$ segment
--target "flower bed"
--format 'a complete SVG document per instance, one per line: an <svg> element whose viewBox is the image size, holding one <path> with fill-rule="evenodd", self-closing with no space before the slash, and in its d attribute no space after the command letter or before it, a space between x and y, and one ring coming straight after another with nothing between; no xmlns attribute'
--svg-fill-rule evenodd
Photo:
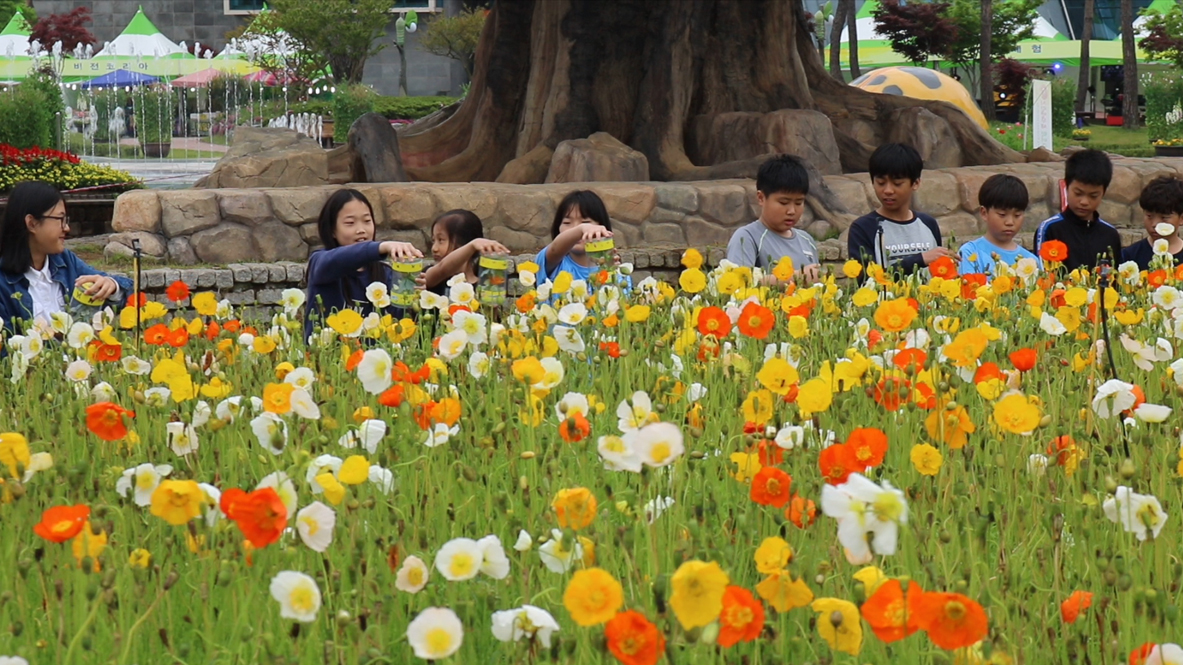
<svg viewBox="0 0 1183 665"><path fill-rule="evenodd" d="M819 662L925 663L1170 662L1177 652L1179 506L1183 496L1176 424L1183 364L1175 348L1183 337L1183 269L1121 265L1109 286L1053 267L1067 249L1053 240L1043 247L1050 275L1028 260L995 276L959 275L953 261L934 262L932 281L898 281L852 262L814 287L752 288L760 276L734 267L705 268L699 252L687 251L674 284L645 279L622 291L611 278L541 284L528 263L516 266L523 295L498 311L475 302L471 284L420 297L413 320L337 312L308 345L301 341L303 292L288 289L274 318L246 321L215 292L178 281L165 291L182 311L149 302L8 337L0 368L0 403L14 405L0 435L0 504L9 574L0 577L0 653L43 663L157 662L165 651L183 662L450 662L622 663ZM391 294L372 286L365 297L383 307ZM782 280L794 272L784 263L770 272Z"/></svg>
<svg viewBox="0 0 1183 665"><path fill-rule="evenodd" d="M23 149L0 143L0 193L7 192L18 182L30 180L39 180L47 182L62 191L102 187L101 191L114 195L124 191L141 188L142 184L128 173L109 167L86 163L72 153L36 147Z"/></svg>

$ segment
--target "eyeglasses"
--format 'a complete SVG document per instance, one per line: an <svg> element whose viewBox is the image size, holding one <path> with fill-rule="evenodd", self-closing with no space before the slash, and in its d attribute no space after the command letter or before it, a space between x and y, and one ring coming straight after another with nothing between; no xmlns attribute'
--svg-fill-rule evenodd
<svg viewBox="0 0 1183 665"><path fill-rule="evenodd" d="M70 224L70 219L68 215L57 216L51 215L43 215L40 219L50 219L59 220L61 224L62 229L64 230L68 228Z"/></svg>

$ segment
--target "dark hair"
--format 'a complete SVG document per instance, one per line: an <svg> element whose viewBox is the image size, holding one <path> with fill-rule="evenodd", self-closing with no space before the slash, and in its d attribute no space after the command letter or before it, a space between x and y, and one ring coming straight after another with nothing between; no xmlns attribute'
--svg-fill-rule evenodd
<svg viewBox="0 0 1183 665"><path fill-rule="evenodd" d="M869 161L869 172L872 179L883 177L894 179L900 179L905 178L913 182L920 179L923 168L923 160L920 154L911 145L896 143L890 143L879 146L872 154Z"/></svg>
<svg viewBox="0 0 1183 665"><path fill-rule="evenodd" d="M1160 176L1151 181L1143 190L1140 196L1139 203L1144 212L1162 215L1183 214L1183 180L1176 176Z"/></svg>
<svg viewBox="0 0 1183 665"><path fill-rule="evenodd" d="M1017 177L1007 174L996 174L987 179L980 188L978 195L979 202L982 207L988 209L1025 211L1029 203L1029 193L1024 183Z"/></svg>
<svg viewBox="0 0 1183 665"><path fill-rule="evenodd" d="M432 229L441 224L453 248L461 246L475 239L483 238L483 226L479 217L471 211L463 209L454 209L441 214L432 222Z"/></svg>
<svg viewBox="0 0 1183 665"><path fill-rule="evenodd" d="M764 162L759 168L756 180L756 189L767 197L777 193L783 193L807 195L809 191L809 178L807 169L800 158L790 155L782 154L773 157Z"/></svg>
<svg viewBox="0 0 1183 665"><path fill-rule="evenodd" d="M571 210L578 208L583 216L611 230L611 222L605 206L601 198L591 190L577 190L569 193L561 201L556 210L551 229L552 238L558 237L562 221Z"/></svg>
<svg viewBox="0 0 1183 665"><path fill-rule="evenodd" d="M0 232L0 268L11 274L23 274L32 266L32 257L29 245L29 232L26 223L26 216L31 215L39 221L64 199L59 191L48 183L37 181L26 181L17 184L9 193L2 228Z"/></svg>
<svg viewBox="0 0 1183 665"><path fill-rule="evenodd" d="M1107 190L1112 180L1113 169L1111 161L1105 152L1093 149L1087 149L1075 153L1068 157L1065 166L1065 185L1069 185L1074 181L1087 185L1100 186Z"/></svg>
<svg viewBox="0 0 1183 665"><path fill-rule="evenodd" d="M339 214L346 204L352 201L359 201L365 204L373 218L373 207L365 196L357 190L346 188L335 191L328 199L322 208L317 223L319 237L325 249L334 249L341 246L335 236L336 225ZM366 274L369 282L386 282L386 270L382 262L372 262L366 268ZM351 292L348 280L344 280L342 284L347 302L357 300Z"/></svg>

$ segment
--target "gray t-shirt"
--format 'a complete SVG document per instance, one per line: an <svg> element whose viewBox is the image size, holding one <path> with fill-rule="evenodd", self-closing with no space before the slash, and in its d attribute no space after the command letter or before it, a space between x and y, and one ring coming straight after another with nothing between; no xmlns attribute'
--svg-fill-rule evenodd
<svg viewBox="0 0 1183 665"><path fill-rule="evenodd" d="M768 229L761 221L757 220L736 230L729 241L727 255L728 260L738 265L769 270L775 266L783 256L787 256L791 258L796 269L819 263L816 243L808 233L799 229L793 229L793 235L790 239Z"/></svg>

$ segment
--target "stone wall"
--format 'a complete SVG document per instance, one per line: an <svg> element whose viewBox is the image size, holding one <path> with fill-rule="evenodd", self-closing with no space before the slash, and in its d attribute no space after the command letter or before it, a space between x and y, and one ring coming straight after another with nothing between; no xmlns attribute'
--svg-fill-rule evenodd
<svg viewBox="0 0 1183 665"><path fill-rule="evenodd" d="M428 250L431 222L438 214L457 207L471 210L484 220L486 235L502 242L515 252L535 252L550 241L549 231L558 202L570 190L585 187L600 193L612 218L619 248L641 253L655 247L708 249L725 245L734 229L757 218L755 186L751 179L676 183L573 183L542 185L517 185L493 183L409 183L356 185L374 205L379 239L407 240ZM294 188L197 190L135 190L118 197L113 224L117 234L107 248L108 252L126 253L132 238L139 238L145 253L176 264L302 261L319 245L315 223L323 203L337 186ZM981 235L981 223L975 212L980 184L993 173L1009 172L1024 180L1032 197L1021 239L1029 245L1030 235L1041 221L1060 208L1061 162L926 170L913 207L937 218L946 237L952 236L960 243ZM1141 211L1136 202L1143 186L1158 174L1183 173L1183 159L1117 159L1113 182L1101 207L1102 217L1122 230L1128 242L1141 237ZM852 216L826 214L809 207L800 225L819 240L826 261L845 259L844 232ZM866 174L823 176L842 209L860 214L875 207L874 191Z"/></svg>

